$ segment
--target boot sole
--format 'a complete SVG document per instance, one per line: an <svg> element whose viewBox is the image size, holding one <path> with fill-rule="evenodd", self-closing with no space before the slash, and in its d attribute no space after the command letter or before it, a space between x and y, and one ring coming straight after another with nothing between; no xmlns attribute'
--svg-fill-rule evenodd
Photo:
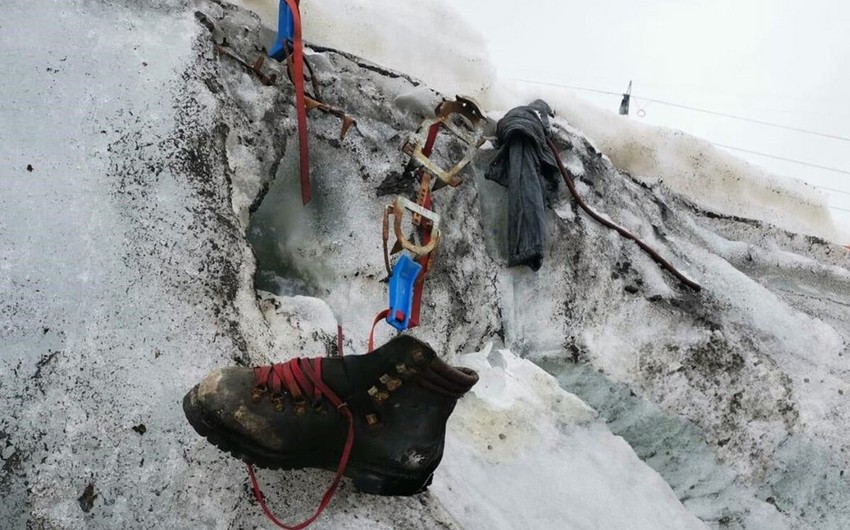
<svg viewBox="0 0 850 530"><path fill-rule="evenodd" d="M189 422L198 434L205 438L219 449L244 462L261 468L273 470L284 470L314 468L335 471L337 463L327 465L320 462L320 458L299 456L297 460L283 457L279 454L243 444L239 436L218 423L209 421L203 413L193 406L194 397L198 387L194 387L183 399L183 408ZM393 476L379 470L370 469L349 463L344 475L352 480L356 488L363 493L387 496L409 496L425 491L432 482L433 477L432 473L424 477L411 477ZM315 463L305 465L305 461Z"/></svg>

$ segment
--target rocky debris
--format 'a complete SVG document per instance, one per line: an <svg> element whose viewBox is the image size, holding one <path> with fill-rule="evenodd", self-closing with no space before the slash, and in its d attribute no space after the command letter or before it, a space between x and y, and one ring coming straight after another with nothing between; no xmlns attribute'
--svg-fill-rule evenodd
<svg viewBox="0 0 850 530"><path fill-rule="evenodd" d="M82 494L78 499L78 501L82 510L87 513L91 511L94 504L94 502L98 495L95 491L95 487L93 483L87 485Z"/></svg>

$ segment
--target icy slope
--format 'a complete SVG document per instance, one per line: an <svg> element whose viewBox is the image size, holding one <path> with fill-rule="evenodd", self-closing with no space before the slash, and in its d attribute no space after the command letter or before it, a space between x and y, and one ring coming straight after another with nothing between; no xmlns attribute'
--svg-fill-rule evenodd
<svg viewBox="0 0 850 530"><path fill-rule="evenodd" d="M197 8L217 24L235 50L253 60L260 52L260 22L247 13L211 2L159 2L143 9L132 3L69 2L58 7L23 1L3 4L0 34L3 68L0 132L0 375L0 519L13 527L78 528L222 528L266 525L247 489L242 466L196 437L182 417L178 402L187 388L213 367L333 351L337 319L345 324L347 352L363 353L370 319L385 303L378 217L394 193L412 191L399 176L405 161L398 146L439 97L422 84L354 57L325 51L312 56L326 99L356 117L359 126L340 142L338 118L318 113L310 117L315 202L303 209L298 199L292 92L287 83L267 88L243 67L213 52L209 32L191 13ZM540 273L505 269L505 190L483 179L486 151L466 175L462 187L438 191L435 205L446 221L439 261L426 290L425 324L415 332L451 360L478 365L486 380L451 419L447 455L432 492L411 499L381 499L357 494L345 483L318 528L474 528L537 517L592 528L637 513L646 528L694 522L689 512L718 528L844 528L850 508L847 466L850 377L847 370L850 284L846 249L742 216L721 215L658 183L659 175L636 181L600 154L573 121L559 123L558 143L583 195L598 210L639 234L706 288L698 295L682 289L636 248L585 218L566 196L549 214L548 252ZM288 521L310 512L329 477L326 472L262 473L267 493ZM505 385L529 423L518 433L494 428L511 402L493 389ZM505 353L459 358L491 343L546 366L567 392L528 363ZM245 232L259 261L261 298L253 290L254 262ZM609 426L588 418L586 407L571 392L593 406ZM541 501L540 491L561 492L558 505ZM625 437L645 465L607 429ZM584 469L592 476L579 482L568 472ZM580 482L596 487L592 505ZM516 510L503 504L509 494L516 498ZM551 445L518 444L528 437Z"/></svg>
<svg viewBox="0 0 850 530"><path fill-rule="evenodd" d="M634 246L585 218L567 197L549 214L549 247L542 271L505 270L505 190L483 179L486 153L467 175L466 185L437 195L437 208L447 221L439 261L425 298L434 317L416 332L447 352L471 351L492 340L533 359L561 362L553 373L566 371L565 358L589 369L561 380L575 385L605 415L631 410L634 414L611 423L614 431L629 437L637 451L669 481L685 505L714 526L726 528L842 528L850 506L850 489L845 477L849 410L845 397L850 380L846 364L850 290L846 250L817 238L793 233L756 219L766 211L758 204L738 215L724 215L670 189L657 174L641 180L618 170L573 123L560 121L558 139L567 165L579 178L578 189L596 209L638 234L706 287L699 295L683 289ZM370 194L357 179L338 180L323 191L325 210L303 211L291 205L282 216L279 204L297 204L297 191L292 180L277 180L252 222L251 236L265 277L279 279L262 284L268 289L284 283L283 293L306 292L324 297L344 319L353 350L361 352L376 298L382 296L380 246L377 233L349 231L336 214L354 196L362 206L347 213L357 224L375 221L386 199L375 201L373 195L396 181L390 173L404 163L387 151L389 163L374 172L352 166L343 169L360 175ZM819 226L823 209L807 209L806 191L772 192L756 185L760 177L737 165L742 180L759 194L777 194L794 221ZM628 399L610 401L598 397L597 388L628 388ZM316 155L323 172L331 173L342 163L339 157ZM705 146L682 139L686 153L699 152ZM335 96L355 109L363 103L340 93ZM681 430L670 433L654 427L654 422ZM295 168L293 153L282 165Z"/></svg>
<svg viewBox="0 0 850 530"><path fill-rule="evenodd" d="M719 214L660 183L663 173L639 180L617 170L572 123L560 122L559 140L567 166L580 177L579 188L595 208L639 234L707 288L699 296L681 288L632 245L590 221L567 198L551 212L548 257L541 273L505 269L505 191L482 178L486 154L467 176L467 185L438 195L437 208L446 218L441 258L425 299L435 316L416 332L448 352L471 351L490 340L503 341L511 350L538 359L572 360L592 369L566 378L606 414L629 409L635 413L611 426L631 439L639 453L668 479L687 506L716 526L756 528L805 527L841 528L850 504L850 492L845 478L848 405L843 397L848 383L846 364L848 278L846 250L812 237L794 234L754 219L765 213L758 202L737 216ZM297 204L295 182L277 181L253 220L251 235L262 269L289 293L301 290L324 297L345 320L352 348L361 351L375 298L383 293L373 280L381 277L379 239L367 231L347 231L335 213L353 197L369 201L359 181L346 179L325 190L325 213L291 207L281 216L279 204ZM806 191L773 193L757 186L760 176L739 172L739 178L759 193L778 195L795 222L818 224L824 210L790 207L806 203ZM648 409L640 402L599 400L594 388L623 388L657 407ZM370 185L379 194L397 179L392 176L401 159L378 170L381 183ZM379 214L381 199L349 213L364 222ZM341 159L330 155L322 171L334 172ZM342 93L336 97L355 108L361 104ZM703 148L682 138L686 153ZM654 423L676 426L673 434L653 427ZM364 181L376 179L373 172L358 168ZM294 168L294 154L283 162Z"/></svg>
<svg viewBox="0 0 850 530"><path fill-rule="evenodd" d="M414 3L389 0L306 0L301 3L305 39L310 42L346 51L392 69L409 74L426 82L430 88L452 95L456 93L481 96L490 88L495 72L488 55L484 36L461 18L449 2L442 0L429 0ZM265 26L277 30L278 0L237 0L232 3L254 11L261 17Z"/></svg>
<svg viewBox="0 0 850 530"><path fill-rule="evenodd" d="M835 230L825 193L801 181L774 174L723 151L709 142L680 131L641 123L591 105L567 91L555 89L526 89L519 91L528 101L540 97L550 100L560 116L593 141L600 150L610 157L615 166L652 185L660 184L710 210L727 215L741 215L771 223L791 231L814 235L834 241L843 241L848 235L839 235Z"/></svg>
<svg viewBox="0 0 850 530"><path fill-rule="evenodd" d="M363 352L365 324L384 299L376 241L377 215L386 199L375 197L375 187L402 164L398 141L422 118L414 110L437 95L397 75L329 51L313 57L330 102L344 107L358 119L358 129L339 143L337 118L318 114L310 119L316 199L308 208L287 204L286 192L293 191L294 119L290 86L266 87L234 61L213 53L210 33L192 12L197 8L216 23L239 53L254 58L260 38L258 22L246 13L211 2L159 2L142 8L131 2L69 2L53 4L19 1L3 4L0 37L4 75L0 85L0 145L0 409L0 520L5 528L244 528L266 525L248 490L243 466L198 438L183 418L179 403L184 392L213 367L324 353L333 342L336 313L346 318L347 351ZM517 420L548 417L550 423L508 431L512 444L542 428L550 441L573 444L565 470L586 469L600 489L591 510L564 494L559 505L529 513L538 492L515 489L518 508L509 512L472 494L504 495L507 487L487 479L493 456L480 447L474 421L482 414L497 415L507 404L481 386L451 424L451 449L435 492L409 498L376 498L355 493L346 482L316 528L492 528L491 522L544 516L557 527L569 519L578 529L599 521L622 521L635 508L648 529L674 522L700 527L667 486L573 396L556 388L554 380L526 361L513 361L514 372L483 366L491 383L546 390L520 396L534 408L514 415ZM298 258L283 262L279 284L324 298L256 296L253 287L254 259L245 238L251 206L283 215L277 222L300 222L300 229L273 235L274 251ZM310 513L329 477L323 472L262 473L268 495L287 521ZM487 338L498 338L499 318L494 314L481 322L494 328L457 327L450 350L442 336L451 319L435 319L421 332L447 355L480 349ZM492 292L494 285L465 285L470 301ZM576 490L576 481L548 483L551 492ZM468 506L458 506L461 496L445 496L447 486L467 492ZM486 280L492 269L478 273L471 267L461 279ZM474 186L452 195L475 204ZM629 480L641 480L642 488L621 489ZM532 450L524 461L545 465ZM624 465L609 469L602 460L608 457ZM450 303L449 293L442 287L433 293ZM517 455L501 455L505 471Z"/></svg>
<svg viewBox="0 0 850 530"><path fill-rule="evenodd" d="M493 351L488 348L481 352L460 357L459 362L479 372L481 379L468 398L459 403L448 437L443 469L431 489L463 527L508 530L519 528L666 528L679 530L705 527L698 519L683 509L666 483L637 458L631 448L620 438L612 435L604 423L595 419L595 413L575 396L562 390L554 379L529 361L519 359L507 350Z"/></svg>
<svg viewBox="0 0 850 530"><path fill-rule="evenodd" d="M619 168L648 183L660 183L705 208L725 215L741 215L771 223L786 229L845 243L850 234L837 234L828 207L825 193L798 180L776 175L733 156L707 142L680 131L643 124L592 105L568 90L554 88L518 86L499 77L486 52L486 41L472 21L466 21L446 0L425 0L411 3L392 0L304 0L305 39L315 43L347 51L422 79L431 87L449 95L464 94L475 96L491 111L506 110L537 98L545 98L556 111L591 140ZM278 0L236 0L242 5L259 13L268 28L276 28ZM534 43L525 43L529 53L552 53L535 49ZM564 51L562 68L569 68L569 52ZM497 4L507 17L510 8Z"/></svg>

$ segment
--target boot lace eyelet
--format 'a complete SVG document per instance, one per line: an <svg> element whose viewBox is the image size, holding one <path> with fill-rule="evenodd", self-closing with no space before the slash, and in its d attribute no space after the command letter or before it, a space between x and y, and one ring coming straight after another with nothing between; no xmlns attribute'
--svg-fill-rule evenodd
<svg viewBox="0 0 850 530"><path fill-rule="evenodd" d="M368 394L376 404L381 404L386 401L390 397L388 393L380 390L375 386L371 386L367 391Z"/></svg>
<svg viewBox="0 0 850 530"><path fill-rule="evenodd" d="M251 394L251 398L254 403L258 403L267 392L268 388L264 385L257 385L252 389Z"/></svg>
<svg viewBox="0 0 850 530"><path fill-rule="evenodd" d="M300 400L294 401L292 405L296 415L300 416L306 412L307 408L307 402L301 398Z"/></svg>
<svg viewBox="0 0 850 530"><path fill-rule="evenodd" d="M418 364L422 364L425 360L425 356L423 352L420 350L416 350L411 353L412 360L413 358L414 363Z"/></svg>
<svg viewBox="0 0 850 530"><path fill-rule="evenodd" d="M385 374L380 377L379 381L391 392L397 390L402 384L401 380L390 376L387 374Z"/></svg>
<svg viewBox="0 0 850 530"><path fill-rule="evenodd" d="M285 398L283 394L279 393L275 393L270 396L270 400L272 403L276 411L281 412L285 409Z"/></svg>

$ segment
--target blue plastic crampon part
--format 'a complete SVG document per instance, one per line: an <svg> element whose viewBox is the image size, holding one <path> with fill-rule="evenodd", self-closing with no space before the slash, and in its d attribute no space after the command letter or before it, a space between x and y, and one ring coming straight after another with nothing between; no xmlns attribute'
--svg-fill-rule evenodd
<svg viewBox="0 0 850 530"><path fill-rule="evenodd" d="M385 321L398 330L403 331L408 328L412 309L414 289L415 282L421 270L422 266L404 253L395 265L389 280L389 314Z"/></svg>
<svg viewBox="0 0 850 530"><path fill-rule="evenodd" d="M279 0L279 22L277 38L269 54L270 57L276 60L281 61L285 59L287 55L287 49L284 43L289 42L291 50L291 44L294 38L294 18L292 13L287 4L284 0Z"/></svg>

